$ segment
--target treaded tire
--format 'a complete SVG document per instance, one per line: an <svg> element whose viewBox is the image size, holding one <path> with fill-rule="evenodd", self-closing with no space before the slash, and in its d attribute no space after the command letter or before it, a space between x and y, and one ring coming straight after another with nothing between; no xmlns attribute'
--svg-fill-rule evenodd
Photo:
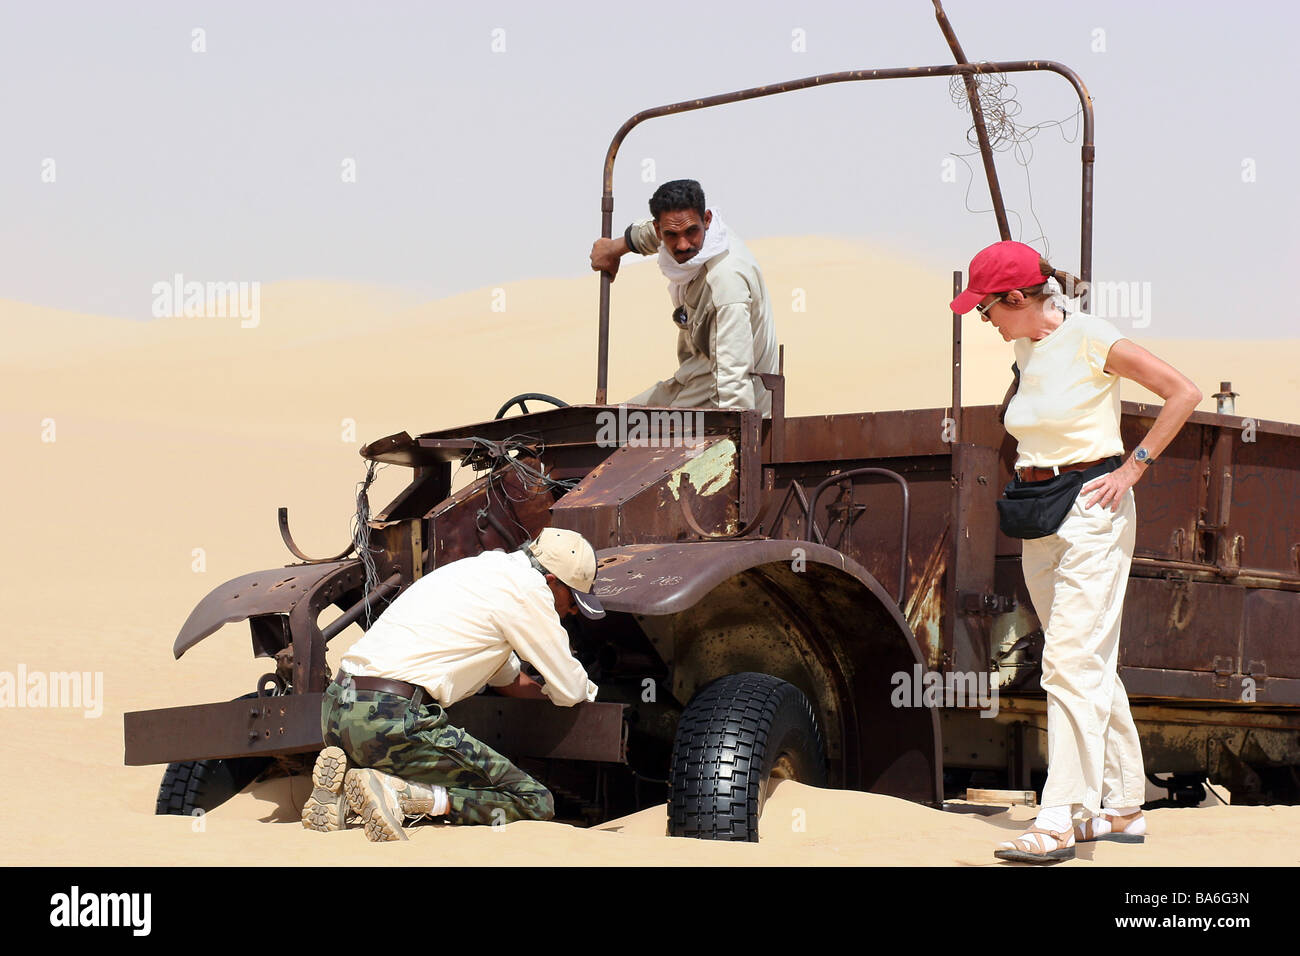
<svg viewBox="0 0 1300 956"><path fill-rule="evenodd" d="M677 726L671 761L669 809L669 835L712 840L757 842L759 817L766 795L767 781L780 759L781 774L818 788L826 785L824 746L813 710L805 695L792 684L767 674L749 672L722 677L698 691L684 711Z"/></svg>
<svg viewBox="0 0 1300 956"><path fill-rule="evenodd" d="M159 789L156 806L156 814L190 815L196 810L209 811L225 802L249 784L272 762L270 758L241 758L175 762L167 766Z"/></svg>
<svg viewBox="0 0 1300 956"><path fill-rule="evenodd" d="M156 815L190 815L196 810L208 811L220 805L242 790L274 761L268 757L244 757L236 758L173 762L166 767L159 789L156 804ZM237 700L256 698L256 692L240 696Z"/></svg>

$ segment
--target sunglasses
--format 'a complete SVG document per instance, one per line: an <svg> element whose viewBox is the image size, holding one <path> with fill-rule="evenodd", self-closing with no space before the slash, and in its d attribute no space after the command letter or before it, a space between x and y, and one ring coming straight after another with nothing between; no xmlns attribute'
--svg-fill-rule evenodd
<svg viewBox="0 0 1300 956"><path fill-rule="evenodd" d="M987 318L989 310L1004 299L1005 293L998 296L986 306L980 305L975 305L975 310L983 317Z"/></svg>

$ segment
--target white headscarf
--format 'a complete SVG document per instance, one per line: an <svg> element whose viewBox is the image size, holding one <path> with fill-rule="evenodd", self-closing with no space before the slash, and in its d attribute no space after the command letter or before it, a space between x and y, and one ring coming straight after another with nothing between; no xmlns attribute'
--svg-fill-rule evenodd
<svg viewBox="0 0 1300 956"><path fill-rule="evenodd" d="M674 306L680 306L686 285L696 276L706 261L730 249L730 240L729 233L717 210L713 209L709 227L706 232L704 243L696 256L684 263L680 263L673 257L665 243L660 244L658 257L660 269L668 280L670 294Z"/></svg>

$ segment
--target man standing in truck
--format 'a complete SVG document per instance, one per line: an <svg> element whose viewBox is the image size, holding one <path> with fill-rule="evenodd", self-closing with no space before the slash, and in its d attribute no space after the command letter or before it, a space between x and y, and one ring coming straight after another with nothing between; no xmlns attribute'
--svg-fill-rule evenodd
<svg viewBox="0 0 1300 956"><path fill-rule="evenodd" d="M607 272L613 281L622 256L631 251L645 256L657 252L661 270L668 279L673 321L678 330L677 354L680 364L674 375L628 400L627 404L676 407L758 408L766 418L771 415L771 397L758 375L778 372L778 352L771 306L760 268L740 238L730 231L715 211L706 208L703 190L696 180L676 180L662 184L648 201L652 217L629 225L620 239L597 239L590 254L592 270Z"/></svg>
<svg viewBox="0 0 1300 956"><path fill-rule="evenodd" d="M404 840L403 819L427 817L463 824L490 824L554 817L554 802L549 790L497 752L449 722L444 709L490 685L508 696L543 699L564 708L595 699L597 689L573 655L561 619L579 612L596 620L605 614L590 592L597 571L594 551L583 535L550 527L514 553L490 551L441 566L412 583L349 650L322 703L323 749L313 771L313 792L303 809L303 826L322 832L343 829L349 805L372 841ZM546 682L542 686L521 671L521 660L530 663Z"/></svg>

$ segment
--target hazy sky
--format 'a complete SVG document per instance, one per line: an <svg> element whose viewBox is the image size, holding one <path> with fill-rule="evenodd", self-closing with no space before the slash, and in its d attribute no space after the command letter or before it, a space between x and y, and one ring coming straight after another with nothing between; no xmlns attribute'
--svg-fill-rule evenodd
<svg viewBox="0 0 1300 956"><path fill-rule="evenodd" d="M5 148L0 151L0 297L82 311L147 319L154 283L178 273L202 281L325 278L403 286L435 296L533 276L589 274L586 255L598 231L602 159L614 131L634 111L670 102L829 71L947 63L952 59L927 0L816 2L494 3L226 2L6 3L0 16L0 104ZM1095 277L1147 290L1151 336L1297 337L1294 304L1274 290L1295 275L1300 254L1293 46L1300 15L1290 2L1044 2L949 0L944 7L973 60L1055 59L1079 71L1094 98L1097 126ZM944 309L949 272L998 235L991 215L966 211L966 167L946 182L944 159L966 147L967 116L952 104L946 78L839 85L648 122L628 137L615 175L616 230L642 214L656 182L693 176L741 237L823 234L865 239L936 269L937 308ZM1034 138L1033 205L1060 268L1078 268L1079 145L1073 121ZM1022 126L1072 117L1077 101L1064 79L1038 72L1014 76ZM1034 239L1025 171L1005 152L998 157L1016 238ZM989 206L981 177L969 193L975 210ZM642 182L644 161L653 160L655 182Z"/></svg>

